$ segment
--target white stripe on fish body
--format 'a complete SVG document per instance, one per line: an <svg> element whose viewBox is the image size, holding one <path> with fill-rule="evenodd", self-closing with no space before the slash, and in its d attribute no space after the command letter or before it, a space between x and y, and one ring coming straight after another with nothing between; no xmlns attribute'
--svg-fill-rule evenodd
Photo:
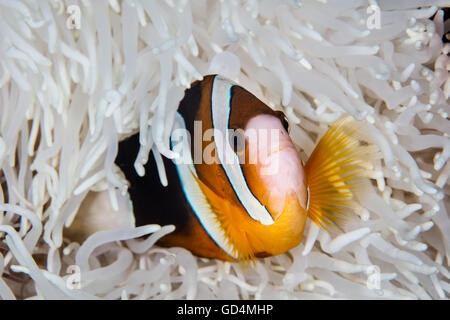
<svg viewBox="0 0 450 320"><path fill-rule="evenodd" d="M238 253L230 239L226 235L224 230L216 219L216 215L213 211L207 199L194 177L197 177L196 171L193 164L190 145L188 140L183 137L182 141L172 145L172 150L179 153L182 156L174 160L183 191L191 207L205 230L214 242L226 253L234 259L238 259ZM181 133L186 134L186 129L184 119L177 111L172 132L173 136L176 129L182 129ZM171 145L172 143L172 135L171 137Z"/></svg>
<svg viewBox="0 0 450 320"><path fill-rule="evenodd" d="M273 218L267 210L252 193L249 188L246 181L241 168L238 157L229 144L229 135L228 126L231 109L231 89L235 84L219 76L215 76L212 87L211 100L211 105L212 119L214 131L214 139L216 146L218 158L238 199L252 219L258 221L264 225L270 225L274 223ZM217 135L220 135L217 140Z"/></svg>

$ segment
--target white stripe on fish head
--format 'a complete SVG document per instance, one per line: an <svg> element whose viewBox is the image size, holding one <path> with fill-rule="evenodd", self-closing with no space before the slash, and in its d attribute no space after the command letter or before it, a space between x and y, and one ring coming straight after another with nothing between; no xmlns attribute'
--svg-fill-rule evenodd
<svg viewBox="0 0 450 320"><path fill-rule="evenodd" d="M212 121L215 137L216 149L219 161L237 197L251 218L265 225L270 225L274 223L274 219L268 211L252 193L248 186L240 165L239 158L234 152L229 142L229 121L231 110L231 89L235 84L217 75L213 82L211 94L211 103Z"/></svg>

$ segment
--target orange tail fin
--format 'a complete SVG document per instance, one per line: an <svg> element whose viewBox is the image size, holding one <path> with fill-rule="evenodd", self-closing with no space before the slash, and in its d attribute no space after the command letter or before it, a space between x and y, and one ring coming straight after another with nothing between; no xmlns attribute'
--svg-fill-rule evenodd
<svg viewBox="0 0 450 320"><path fill-rule="evenodd" d="M343 222L346 215L349 211L354 194L354 190L358 183L365 175L366 170L372 167L371 162L377 155L379 149L361 140L360 130L361 124L349 117L344 117L333 124L321 139L308 160L305 167L308 189L309 187L308 215L316 224L326 229L331 226L335 225L339 226L339 222Z"/></svg>

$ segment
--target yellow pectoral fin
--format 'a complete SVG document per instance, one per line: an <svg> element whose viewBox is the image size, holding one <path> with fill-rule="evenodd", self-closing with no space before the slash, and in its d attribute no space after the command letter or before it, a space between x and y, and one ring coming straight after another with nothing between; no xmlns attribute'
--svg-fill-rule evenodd
<svg viewBox="0 0 450 320"><path fill-rule="evenodd" d="M331 226L343 221L351 206L355 188L358 183L365 175L366 169L371 167L370 163L376 156L378 152L377 148L359 140L359 132L361 125L350 117L345 117L334 123L321 139L306 163L305 168L309 190L308 216L317 224L326 229Z"/></svg>
<svg viewBox="0 0 450 320"><path fill-rule="evenodd" d="M229 244L233 249L233 255L239 260L246 262L250 261L254 259L253 251L246 234L246 227L248 224L248 218L242 208L237 207L230 201L219 196L210 188L197 177L193 175L199 186L206 198L212 210L216 216L216 220L220 225L224 233Z"/></svg>

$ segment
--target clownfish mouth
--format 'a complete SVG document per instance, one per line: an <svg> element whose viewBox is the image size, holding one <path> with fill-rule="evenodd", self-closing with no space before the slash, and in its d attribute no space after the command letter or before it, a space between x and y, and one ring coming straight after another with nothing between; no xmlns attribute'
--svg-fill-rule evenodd
<svg viewBox="0 0 450 320"><path fill-rule="evenodd" d="M278 117L266 114L262 114L256 116L249 120L245 128L246 146L248 162L242 166L248 184L253 193L264 204L275 220L281 215L288 197L296 197L303 208L306 209L307 205L307 188L305 182L305 174L302 163L294 144L290 138L288 133Z"/></svg>

